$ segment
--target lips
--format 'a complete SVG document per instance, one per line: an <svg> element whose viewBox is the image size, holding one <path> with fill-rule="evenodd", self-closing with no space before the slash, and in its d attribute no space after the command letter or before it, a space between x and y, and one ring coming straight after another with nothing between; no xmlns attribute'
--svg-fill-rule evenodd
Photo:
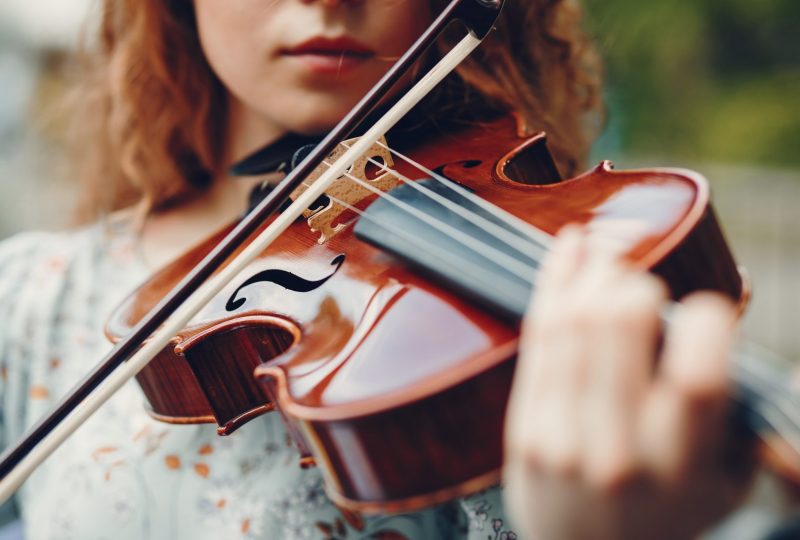
<svg viewBox="0 0 800 540"><path fill-rule="evenodd" d="M343 55L367 57L375 55L375 52L370 47L352 38L345 36L335 38L315 37L291 48L285 49L284 54L292 56L301 55L316 55L339 56Z"/></svg>
<svg viewBox="0 0 800 540"><path fill-rule="evenodd" d="M316 37L281 51L282 55L296 61L306 70L314 74L341 76L353 71L376 54L370 47L352 38L346 36L337 38Z"/></svg>

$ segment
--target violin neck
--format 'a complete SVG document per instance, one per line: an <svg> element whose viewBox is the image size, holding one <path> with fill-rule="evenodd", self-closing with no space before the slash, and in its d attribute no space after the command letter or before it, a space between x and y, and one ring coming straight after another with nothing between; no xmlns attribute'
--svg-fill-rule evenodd
<svg viewBox="0 0 800 540"><path fill-rule="evenodd" d="M452 189L450 182L430 179L414 182L428 191L421 192L410 184L404 184L390 191L393 201L381 197L369 206L355 226L355 236L419 269L436 281L466 297L503 319L516 324L524 315L532 290L535 274L547 247L532 243L526 233L478 204L468 196ZM474 216L479 216L479 221L468 220L440 203L443 198ZM405 210L394 201L399 201L430 218L425 221ZM518 242L498 242L496 236L499 230Z"/></svg>

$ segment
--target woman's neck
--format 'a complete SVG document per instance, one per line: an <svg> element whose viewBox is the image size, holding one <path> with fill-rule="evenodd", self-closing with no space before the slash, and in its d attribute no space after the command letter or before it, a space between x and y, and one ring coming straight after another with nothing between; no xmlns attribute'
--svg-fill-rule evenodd
<svg viewBox="0 0 800 540"><path fill-rule="evenodd" d="M157 269L164 265L187 249L236 219L245 212L250 191L259 183L265 180L264 176L248 178L232 177L223 169L213 180L208 189L178 205L149 216L143 227L141 244L143 257L150 268ZM281 137L286 131L258 115L235 99L231 99L223 163L233 163L261 147Z"/></svg>
<svg viewBox="0 0 800 540"><path fill-rule="evenodd" d="M226 131L227 135L225 150L223 154L225 163L234 163L286 134L287 130L282 126L260 114L232 96L229 101L229 111Z"/></svg>

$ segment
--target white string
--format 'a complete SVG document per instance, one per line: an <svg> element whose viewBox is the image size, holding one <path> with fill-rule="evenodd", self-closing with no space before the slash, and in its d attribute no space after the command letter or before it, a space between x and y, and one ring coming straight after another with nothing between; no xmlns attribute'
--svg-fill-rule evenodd
<svg viewBox="0 0 800 540"><path fill-rule="evenodd" d="M439 174L400 152L389 147L378 140L377 144L381 146L439 182L472 202L506 223L538 245L546 249L552 241L553 236L541 229L521 219L507 211L491 203ZM421 189L426 189L423 185L413 184Z"/></svg>
<svg viewBox="0 0 800 540"><path fill-rule="evenodd" d="M488 260L496 262L496 258L505 261L506 268L521 279L526 280L530 273L531 267L502 251L473 237L453 226L420 210L405 202L398 199L392 195L383 191L371 184L347 173L343 174L349 179L401 209L463 244Z"/></svg>
<svg viewBox="0 0 800 540"><path fill-rule="evenodd" d="M361 218L365 218L369 221L402 238L420 247L430 255L446 263L453 263L452 259L443 257L438 246L429 241L423 237L413 235L402 229L390 227L377 218L354 206L333 196L325 194L329 199L356 214ZM459 265L470 267L469 271L474 275L486 273L486 269L476 264L472 261L461 256L457 252L453 252L451 255L459 260ZM527 277L521 278L528 284L533 286L534 280L540 269L533 267L529 267ZM352 180L359 180L346 172L345 175ZM311 184L306 183L302 183L307 187ZM328 163L323 161L324 165L329 165Z"/></svg>
<svg viewBox="0 0 800 540"><path fill-rule="evenodd" d="M458 215L484 230L520 253L535 260L544 256L552 237L547 233L533 226L500 208L471 193L467 190L418 163L378 141L379 145L394 153L419 170L429 175L434 179L449 189L486 210L491 215L506 223L520 233L524 238L512 233L507 229L473 211L469 210L421 184L394 170L390 170L386 165L377 161L373 158L366 158L369 162L378 166L383 170L390 171L394 174L404 183ZM536 251L535 255L531 255L531 250ZM533 237L535 234L539 239Z"/></svg>

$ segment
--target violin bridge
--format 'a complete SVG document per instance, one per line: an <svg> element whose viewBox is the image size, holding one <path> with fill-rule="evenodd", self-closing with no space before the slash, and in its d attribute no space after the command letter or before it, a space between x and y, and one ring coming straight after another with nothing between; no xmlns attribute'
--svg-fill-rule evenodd
<svg viewBox="0 0 800 540"><path fill-rule="evenodd" d="M303 214L312 230L320 235L318 243L322 244L343 230L349 223L339 223L340 216L348 210L341 202L354 207L367 197L375 196L375 192L364 185L366 184L385 193L400 184L400 179L391 169L394 164L384 136L380 138L369 150L355 161L345 174L334 181L324 193L330 197L325 206L306 210ZM302 193L327 170L328 166L342 156L356 139L350 139L342 143L331 153L326 162L319 166L293 194L294 200ZM371 178L367 174L368 168L374 170L376 166L375 162L381 163L383 172Z"/></svg>

